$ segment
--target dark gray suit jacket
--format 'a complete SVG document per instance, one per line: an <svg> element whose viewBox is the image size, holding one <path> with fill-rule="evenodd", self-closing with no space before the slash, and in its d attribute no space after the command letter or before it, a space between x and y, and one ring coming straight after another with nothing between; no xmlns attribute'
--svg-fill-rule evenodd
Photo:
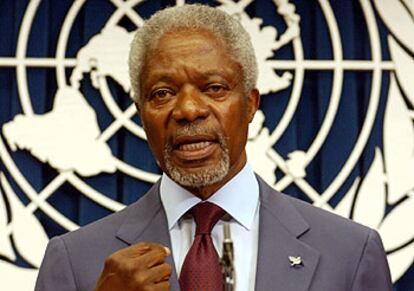
<svg viewBox="0 0 414 291"><path fill-rule="evenodd" d="M309 204L276 192L258 177L260 188L260 212L258 257L255 290L262 291L300 291L304 290L321 291L392 291L388 266L380 238L375 231L317 208ZM159 183L156 183L143 198L121 211L73 232L52 239L49 244L41 267L35 291L92 290L103 268L105 258L114 252L135 243L144 241L157 242L170 247L170 241L166 217L159 195ZM303 266L291 267L288 256L300 256L303 262ZM170 280L172 290L180 290L175 270ZM167 260L173 267L172 255Z"/></svg>

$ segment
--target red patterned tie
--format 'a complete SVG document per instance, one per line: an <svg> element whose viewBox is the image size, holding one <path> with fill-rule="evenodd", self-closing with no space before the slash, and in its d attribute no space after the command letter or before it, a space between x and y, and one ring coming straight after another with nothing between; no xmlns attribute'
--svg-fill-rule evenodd
<svg viewBox="0 0 414 291"><path fill-rule="evenodd" d="M179 280L181 289L183 291L218 291L223 290L223 280L219 261L219 257L212 241L211 235L211 231L217 222L226 212L218 206L209 202L205 202L195 205L190 211L193 216L196 223L196 232L193 244L187 254L182 267Z"/></svg>

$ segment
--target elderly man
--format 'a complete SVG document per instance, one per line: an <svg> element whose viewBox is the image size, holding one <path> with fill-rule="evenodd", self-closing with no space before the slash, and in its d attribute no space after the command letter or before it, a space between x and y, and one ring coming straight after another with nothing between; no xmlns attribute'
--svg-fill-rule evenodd
<svg viewBox="0 0 414 291"><path fill-rule="evenodd" d="M307 290L322 291L391 290L390 276L383 248L378 234L372 230L276 192L255 175L247 162L245 149L248 127L259 105L259 93L255 87L257 76L257 67L253 50L248 34L235 19L216 9L200 5L187 5L160 11L138 30L130 51L130 73L136 105L151 148L164 174L143 198L119 212L74 232L52 239L48 247L35 290L196 290L223 290L223 280L219 263L223 238L222 229L225 223L230 225L234 246L236 290Z"/></svg>

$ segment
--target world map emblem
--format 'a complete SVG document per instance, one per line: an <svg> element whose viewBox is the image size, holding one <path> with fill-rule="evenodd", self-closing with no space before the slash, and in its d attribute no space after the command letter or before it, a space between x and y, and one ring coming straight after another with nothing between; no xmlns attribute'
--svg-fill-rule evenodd
<svg viewBox="0 0 414 291"><path fill-rule="evenodd" d="M396 286L412 273L414 258L414 229L411 224L414 218L414 81L414 2L409 0L371 1L365 0L345 2L268 0L218 0L209 2L239 19L251 36L259 66L258 88L262 96L262 105L250 127L247 147L248 159L257 173L276 189L378 230L381 235ZM16 290L32 290L46 245L51 236L70 231L120 209L139 198L160 176L160 171L152 157L134 105L129 97L130 91L127 58L134 30L163 5L150 1L130 0L74 1L60 6L53 45L44 55L36 55L38 27L51 7L43 1L29 1L23 11L17 35L14 56L0 56L0 72L12 69L14 86L9 98L16 104L11 116L1 124L0 149L0 273L5 280L1 285L14 286ZM353 32L341 18L341 9L354 11L359 26ZM346 41L354 37L358 40L353 47ZM318 29L314 39L305 33ZM178 0L169 5L182 5L186 1ZM87 28L81 33L82 21Z"/></svg>

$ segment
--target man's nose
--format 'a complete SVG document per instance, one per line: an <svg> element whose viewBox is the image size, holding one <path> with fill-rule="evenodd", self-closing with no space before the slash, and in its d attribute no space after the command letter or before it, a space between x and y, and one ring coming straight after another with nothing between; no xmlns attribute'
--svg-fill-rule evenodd
<svg viewBox="0 0 414 291"><path fill-rule="evenodd" d="M202 119L206 118L209 114L209 108L205 101L199 89L193 86L186 85L180 90L175 107L172 113L172 117L178 122L192 122L198 119Z"/></svg>

